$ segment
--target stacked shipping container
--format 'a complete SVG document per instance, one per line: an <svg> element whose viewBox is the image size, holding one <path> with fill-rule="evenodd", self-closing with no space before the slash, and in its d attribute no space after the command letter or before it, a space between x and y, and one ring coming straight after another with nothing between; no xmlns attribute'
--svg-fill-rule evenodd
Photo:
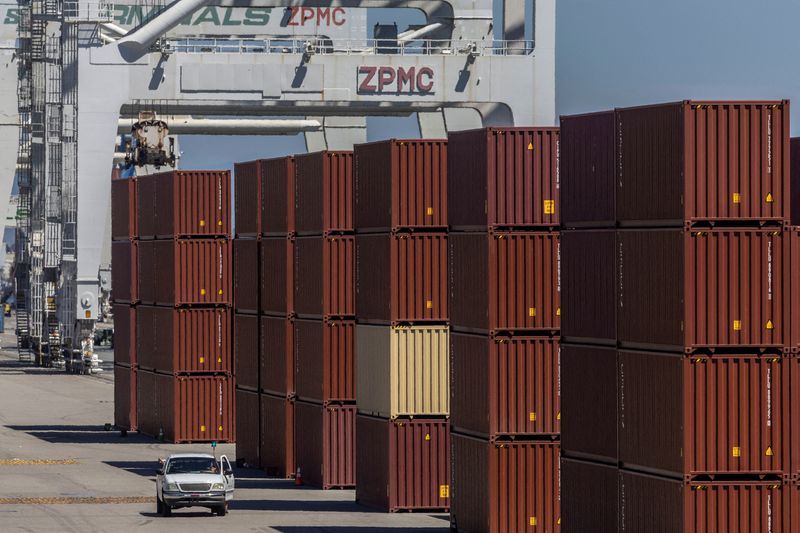
<svg viewBox="0 0 800 533"><path fill-rule="evenodd" d="M599 526L608 531L677 531L747 529L744 520L755 530L790 531L785 512L796 487L789 487L790 364L789 349L789 247L788 103L784 102L683 102L562 118L563 157L562 248L564 299L562 368L564 421L562 457L565 531L585 531Z"/></svg>
<svg viewBox="0 0 800 533"><path fill-rule="evenodd" d="M451 496L451 524L461 532L523 532L535 526L545 531L557 531L560 521L559 466L560 400L559 364L560 294L558 214L559 172L559 130L554 128L493 128L450 134L448 204L450 225L451 393L453 488Z"/></svg>

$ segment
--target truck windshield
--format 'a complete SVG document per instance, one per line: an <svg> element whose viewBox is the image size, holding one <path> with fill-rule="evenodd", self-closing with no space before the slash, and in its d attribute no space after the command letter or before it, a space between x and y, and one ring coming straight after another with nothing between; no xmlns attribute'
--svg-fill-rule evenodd
<svg viewBox="0 0 800 533"><path fill-rule="evenodd" d="M199 473L219 473L219 469L216 460L212 458L200 458L177 458L170 460L166 470L166 474Z"/></svg>

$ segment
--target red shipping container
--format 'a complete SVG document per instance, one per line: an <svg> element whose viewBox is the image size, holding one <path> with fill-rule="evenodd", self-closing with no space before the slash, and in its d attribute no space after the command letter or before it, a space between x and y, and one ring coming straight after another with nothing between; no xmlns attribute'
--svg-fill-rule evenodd
<svg viewBox="0 0 800 533"><path fill-rule="evenodd" d="M616 132L616 113L612 110L581 115L565 116L560 117L561 151L560 169L561 179L560 211L562 226L566 228L585 227L614 227L616 219Z"/></svg>
<svg viewBox="0 0 800 533"><path fill-rule="evenodd" d="M448 223L447 212L447 140L401 140L392 139L358 145L354 149L356 220L357 231L386 233L400 229L432 229L446 231Z"/></svg>
<svg viewBox="0 0 800 533"><path fill-rule="evenodd" d="M512 443L491 443L452 432L452 459L451 526L455 526L459 532L474 533L521 533L530 531L534 527L539 531L558 531L560 523L559 443L555 442L519 441Z"/></svg>
<svg viewBox="0 0 800 533"><path fill-rule="evenodd" d="M700 350L741 348L783 350L788 324L788 302L784 298L789 279L788 254L784 254L784 236L782 232L763 229L725 229L702 231L667 230L630 230L618 232L618 334L621 345L633 347L658 347L690 353Z"/></svg>
<svg viewBox="0 0 800 533"><path fill-rule="evenodd" d="M136 431L138 427L137 416L137 377L138 371L136 366L127 366L116 364L114 366L114 422L115 428L124 431Z"/></svg>
<svg viewBox="0 0 800 533"><path fill-rule="evenodd" d="M560 380L559 343L557 338L494 337L451 333L451 393L450 416L454 431L492 440L503 440L520 436L537 435L557 435L560 431Z"/></svg>
<svg viewBox="0 0 800 533"><path fill-rule="evenodd" d="M123 302L131 304L137 303L139 298L138 259L139 241L118 241L111 244L113 274L112 277L112 294L114 302Z"/></svg>
<svg viewBox="0 0 800 533"><path fill-rule="evenodd" d="M295 218L297 235L321 235L331 233L352 232L354 228L353 219L353 173L352 169L353 153L348 151L324 151L295 156L295 193L294 202L296 209Z"/></svg>
<svg viewBox="0 0 800 533"><path fill-rule="evenodd" d="M137 307L137 352L139 365L143 368L169 374L230 373L232 369L231 344L231 321L230 310L226 308L201 308L177 309L170 307L141 306Z"/></svg>
<svg viewBox="0 0 800 533"><path fill-rule="evenodd" d="M781 223L790 219L789 122L789 101L724 102L683 101L673 103L616 110L618 147L617 220L624 223L650 225L655 221L683 224L710 221L773 221Z"/></svg>
<svg viewBox="0 0 800 533"><path fill-rule="evenodd" d="M448 237L450 252L449 257L451 325L455 331L493 334L504 331L527 332L531 335L538 331L553 333L560 329L561 286L559 237L557 233L451 233Z"/></svg>
<svg viewBox="0 0 800 533"><path fill-rule="evenodd" d="M128 240L137 238L136 215L137 210L136 199L136 178L113 178L111 183L112 235L112 240Z"/></svg>
<svg viewBox="0 0 800 533"><path fill-rule="evenodd" d="M278 317L260 316L260 387L261 391L281 396L293 396L295 392L294 320Z"/></svg>
<svg viewBox="0 0 800 533"><path fill-rule="evenodd" d="M294 238L277 237L275 238L266 238L261 240L260 284L261 296L260 303L261 313L272 315L291 315L294 311L294 260L295 242Z"/></svg>
<svg viewBox="0 0 800 533"><path fill-rule="evenodd" d="M258 237L261 232L262 199L261 195L262 187L261 179L262 165L260 160L234 163L234 199L235 237Z"/></svg>
<svg viewBox="0 0 800 533"><path fill-rule="evenodd" d="M188 240L140 241L139 246L139 262L140 300L144 303L174 306L189 305L230 305L232 298L232 273L230 241L219 239L215 240L200 239Z"/></svg>
<svg viewBox="0 0 800 533"><path fill-rule="evenodd" d="M712 474L730 474L747 475L768 474L781 475L788 466L789 412L789 381L788 360L780 357L750 355L685 357L681 354L671 354L619 351L619 462L628 468L684 476Z"/></svg>
<svg viewBox="0 0 800 533"><path fill-rule="evenodd" d="M559 205L559 128L487 128L483 129L450 133L448 147L448 199L450 228L458 230L485 230L489 228L503 228L516 229L540 227L557 227L560 221L557 209Z"/></svg>
<svg viewBox="0 0 800 533"><path fill-rule="evenodd" d="M285 478L293 478L296 472L295 457L295 402L284 397L260 394L261 408L261 446L260 451L261 467L269 476Z"/></svg>
<svg viewBox="0 0 800 533"><path fill-rule="evenodd" d="M427 420L423 419L407 420L389 420L358 415L356 419L356 431L359 437L356 453L356 502L391 512L410 510L446 511L449 507L450 491L450 436L447 420Z"/></svg>
<svg viewBox="0 0 800 533"><path fill-rule="evenodd" d="M237 387L255 391L259 391L259 381L261 362L260 354L259 323L259 316L234 314L234 373Z"/></svg>
<svg viewBox="0 0 800 533"><path fill-rule="evenodd" d="M325 406L300 402L296 402L296 434L301 437L296 439L296 462L304 483L314 487L325 489L338 488L353 488L355 484L355 423L356 407L351 405L337 406Z"/></svg>
<svg viewBox="0 0 800 533"><path fill-rule="evenodd" d="M296 393L299 399L322 403L349 401L356 401L355 380L355 320L303 320L299 319L294 321L295 335L295 365Z"/></svg>
<svg viewBox="0 0 800 533"><path fill-rule="evenodd" d="M357 235L356 240L356 305L360 322L394 325L411 322L445 322L449 319L448 298L447 233L418 233L414 234L389 234Z"/></svg>
<svg viewBox="0 0 800 533"><path fill-rule="evenodd" d="M295 242L294 309L297 316L308 318L346 317L355 315L355 293L354 289L355 267L355 236L330 235L323 237L298 237Z"/></svg>
<svg viewBox="0 0 800 533"><path fill-rule="evenodd" d="M790 440L791 449L788 454L791 461L788 470L791 475L795 476L800 473L800 359L795 355L793 355L783 362L788 365L788 369L790 377L789 386L790 401L789 412L790 417L789 426L791 431Z"/></svg>
<svg viewBox="0 0 800 533"><path fill-rule="evenodd" d="M264 193L261 208L261 230L263 236L285 236L295 231L295 183L294 156L261 160L261 188Z"/></svg>
<svg viewBox="0 0 800 533"><path fill-rule="evenodd" d="M793 138L790 144L790 190L791 196L790 200L791 208L791 225L800 225L800 138Z"/></svg>
<svg viewBox="0 0 800 533"><path fill-rule="evenodd" d="M260 468L261 426L260 399L258 393L244 390L237 388L236 393L236 462L238 467Z"/></svg>
<svg viewBox="0 0 800 533"><path fill-rule="evenodd" d="M114 363L118 364L135 365L138 363L136 351L136 307L125 304L116 304L113 306L114 340L113 349Z"/></svg>
<svg viewBox="0 0 800 533"><path fill-rule="evenodd" d="M800 277L796 275L789 277L788 284L788 293L786 296L789 306L789 317L790 323L787 328L786 335L786 344L789 351L794 354L800 353ZM788 240L788 265L792 272L796 271L800 263L800 227L791 227L784 233ZM800 183L799 181L797 189L800 190Z"/></svg>
<svg viewBox="0 0 800 533"><path fill-rule="evenodd" d="M226 376L176 376L139 371L138 376L138 408L137 413L140 432L156 438L162 431L165 441L176 443L201 442L235 442L235 424L233 379Z"/></svg>
<svg viewBox="0 0 800 533"><path fill-rule="evenodd" d="M257 314L259 310L260 285L259 281L260 271L260 241L255 239L235 239L231 241L233 246L234 292L234 306L237 312Z"/></svg>
<svg viewBox="0 0 800 533"><path fill-rule="evenodd" d="M617 532L619 519L619 477L616 465L604 465L586 461L579 461L562 457L560 465L561 483L561 494L563 525L559 530L566 533L605 532Z"/></svg>

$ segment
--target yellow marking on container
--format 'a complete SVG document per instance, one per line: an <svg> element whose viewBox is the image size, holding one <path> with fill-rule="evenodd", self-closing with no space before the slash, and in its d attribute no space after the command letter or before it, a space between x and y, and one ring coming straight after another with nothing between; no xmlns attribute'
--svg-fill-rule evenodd
<svg viewBox="0 0 800 533"><path fill-rule="evenodd" d="M218 428L218 429L220 432L223 431L223 427L221 424Z"/></svg>
<svg viewBox="0 0 800 533"><path fill-rule="evenodd" d="M433 304L432 300L427 300L426 303L426 307L427 309L431 309L433 308Z"/></svg>
<svg viewBox="0 0 800 533"><path fill-rule="evenodd" d="M200 358L199 356L199 361L201 364L205 362L205 360L203 356L201 356Z"/></svg>
<svg viewBox="0 0 800 533"><path fill-rule="evenodd" d="M206 290L203 288L201 288L200 292L201 296L204 296L206 294Z"/></svg>
<svg viewBox="0 0 800 533"><path fill-rule="evenodd" d="M529 516L529 526L537 526L538 522L536 517L535 516L531 516L530 518Z"/></svg>
<svg viewBox="0 0 800 533"><path fill-rule="evenodd" d="M534 412L530 412L529 415L529 421L534 422L536 421L536 413Z"/></svg>
<svg viewBox="0 0 800 533"><path fill-rule="evenodd" d="M221 357L218 357L217 362L219 363L223 362L222 361Z"/></svg>
<svg viewBox="0 0 800 533"><path fill-rule="evenodd" d="M206 430L206 426L205 425L201 425L200 427L200 431L203 432L207 431Z"/></svg>
<svg viewBox="0 0 800 533"><path fill-rule="evenodd" d="M434 211L432 207L427 207L426 212L427 216L432 216L434 213Z"/></svg>
<svg viewBox="0 0 800 533"><path fill-rule="evenodd" d="M204 227L205 225L205 220L203 220L201 219L199 223L200 227Z"/></svg>
<svg viewBox="0 0 800 533"><path fill-rule="evenodd" d="M218 295L222 295L223 294L223 290L221 289L218 290Z"/></svg>
<svg viewBox="0 0 800 533"><path fill-rule="evenodd" d="M426 433L425 437L424 438L425 441L430 441L431 439L431 437L429 433Z"/></svg>
<svg viewBox="0 0 800 533"><path fill-rule="evenodd" d="M449 498L450 494L449 493L449 485L440 485L439 490L439 497L442 498Z"/></svg>
<svg viewBox="0 0 800 533"><path fill-rule="evenodd" d="M772 192L768 192L766 197L765 199L766 203L773 203L774 199L772 194L770 193Z"/></svg>
<svg viewBox="0 0 800 533"><path fill-rule="evenodd" d="M741 457L741 448L737 446L733 446L735 447L732 447L732 456L735 457Z"/></svg>
<svg viewBox="0 0 800 533"><path fill-rule="evenodd" d="M768 330L772 330L774 329L774 325L772 321L770 320L768 320L766 324L766 329Z"/></svg>
<svg viewBox="0 0 800 533"><path fill-rule="evenodd" d="M736 331L740 331L742 328L742 324L741 320L734 320L733 323L733 330Z"/></svg>
<svg viewBox="0 0 800 533"><path fill-rule="evenodd" d="M9 459L0 459L0 465L5 466L35 465L72 465L79 464L79 461L75 459L28 459L13 458Z"/></svg>
<svg viewBox="0 0 800 533"><path fill-rule="evenodd" d="M737 192L734 192L732 195L732 200L734 204L740 204L741 202L741 194Z"/></svg>
<svg viewBox="0 0 800 533"><path fill-rule="evenodd" d="M527 147L528 150L534 150L534 146L533 146L532 142L529 142L528 146Z"/></svg>
<svg viewBox="0 0 800 533"><path fill-rule="evenodd" d="M561 525L561 519L559 516L557 519L557 525Z"/></svg>
<svg viewBox="0 0 800 533"><path fill-rule="evenodd" d="M561 415L560 411L557 413L556 420L560 421L561 419Z"/></svg>
<svg viewBox="0 0 800 533"><path fill-rule="evenodd" d="M220 226L224 225L223 224L223 221L222 220L218 220L218 221L217 225Z"/></svg>
<svg viewBox="0 0 800 533"><path fill-rule="evenodd" d="M529 317L535 317L536 315L536 309L535 307L531 307L530 309L529 307L528 313Z"/></svg>
<svg viewBox="0 0 800 533"><path fill-rule="evenodd" d="M543 201L544 207L544 214L554 214L555 210L554 200L545 200Z"/></svg>
<svg viewBox="0 0 800 533"><path fill-rule="evenodd" d="M765 452L765 455L770 457L774 455L771 446L768 446Z"/></svg>
<svg viewBox="0 0 800 533"><path fill-rule="evenodd" d="M561 316L561 310L559 306L556 311L556 316Z"/></svg>

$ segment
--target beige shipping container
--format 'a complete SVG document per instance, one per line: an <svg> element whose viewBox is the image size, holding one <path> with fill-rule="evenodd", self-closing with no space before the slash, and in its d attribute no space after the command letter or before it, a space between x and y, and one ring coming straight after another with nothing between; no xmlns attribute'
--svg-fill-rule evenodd
<svg viewBox="0 0 800 533"><path fill-rule="evenodd" d="M356 328L356 344L357 404L359 412L390 418L401 416L449 416L449 326L379 326L358 324Z"/></svg>

